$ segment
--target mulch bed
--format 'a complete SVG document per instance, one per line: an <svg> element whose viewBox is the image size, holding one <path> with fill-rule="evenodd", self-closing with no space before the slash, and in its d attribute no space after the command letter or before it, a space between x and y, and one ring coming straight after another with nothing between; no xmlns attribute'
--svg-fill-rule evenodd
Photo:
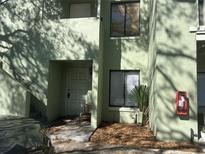
<svg viewBox="0 0 205 154"><path fill-rule="evenodd" d="M154 136L152 131L149 130L148 127L144 126L138 126L135 124L124 124L114 123L112 124L108 123L104 123L94 132L95 133L91 136L90 141L99 144L108 144L117 145L128 146L136 148L143 148L148 149L146 148L155 149L168 149L188 151L197 152L201 151L200 147L189 142L169 142L157 141Z"/></svg>

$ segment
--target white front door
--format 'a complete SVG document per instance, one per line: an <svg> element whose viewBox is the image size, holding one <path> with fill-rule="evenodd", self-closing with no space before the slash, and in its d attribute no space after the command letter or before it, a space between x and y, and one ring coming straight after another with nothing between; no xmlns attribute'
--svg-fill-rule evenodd
<svg viewBox="0 0 205 154"><path fill-rule="evenodd" d="M68 70L67 68L66 81L66 86L65 107L65 115L77 116L81 115L80 114L83 110L86 99L86 97L89 87L90 80L89 73L89 69L87 68L69 68Z"/></svg>

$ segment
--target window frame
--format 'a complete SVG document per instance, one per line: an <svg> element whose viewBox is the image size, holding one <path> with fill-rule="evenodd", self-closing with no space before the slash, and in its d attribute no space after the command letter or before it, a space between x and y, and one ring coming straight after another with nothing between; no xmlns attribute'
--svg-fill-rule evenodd
<svg viewBox="0 0 205 154"><path fill-rule="evenodd" d="M198 0L198 22L199 26L201 26L205 25L204 17L205 15L205 10L204 12L205 8L205 0Z"/></svg>
<svg viewBox="0 0 205 154"><path fill-rule="evenodd" d="M69 6L68 11L69 9L69 13L67 14L69 14L69 18L87 18L92 17L92 12L93 6L91 2L79 2L81 3L73 2L75 3L70 3ZM71 17L71 9L72 5L82 5L83 4L89 4L90 6L90 13L89 11L90 16L84 17L86 16L80 17Z"/></svg>
<svg viewBox="0 0 205 154"><path fill-rule="evenodd" d="M97 17L97 13L98 1L96 0L71 0L70 1L64 0L60 0L61 2L61 4L63 9L63 13L61 19L69 19L84 18L88 18ZM89 3L91 7L90 13L92 15L88 17L70 17L70 11L71 5L76 4L86 4L84 3Z"/></svg>
<svg viewBox="0 0 205 154"><path fill-rule="evenodd" d="M118 108L122 107L129 108L134 108L138 107L137 105L133 106L126 106L125 103L125 92L126 84L125 79L124 77L123 86L123 106L113 105L111 103L111 72L123 72L123 73L125 77L125 74L130 72L134 72L138 73L139 78L138 83L139 86L140 84L140 70L110 70L109 73L109 107Z"/></svg>
<svg viewBox="0 0 205 154"><path fill-rule="evenodd" d="M140 36L140 0L131 0L127 1L115 1L111 2L110 7L110 26L109 24L110 28L110 37L113 38L121 38L132 37L136 37ZM122 4L126 6L127 3L128 4L130 3L139 3L139 23L138 27L139 25L138 33L135 35L126 35L126 7L125 8L124 27L124 32L123 34L125 35L121 36L113 36L112 33L112 25L111 27L112 21L112 6L117 4L119 5L121 4L122 6Z"/></svg>

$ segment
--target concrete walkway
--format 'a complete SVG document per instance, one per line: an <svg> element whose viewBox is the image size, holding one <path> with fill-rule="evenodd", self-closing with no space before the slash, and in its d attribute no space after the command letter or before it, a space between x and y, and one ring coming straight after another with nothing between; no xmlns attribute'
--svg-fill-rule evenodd
<svg viewBox="0 0 205 154"><path fill-rule="evenodd" d="M90 137L94 131L94 130L90 125L90 123L85 121L83 122L82 122L78 119L70 120L72 119L65 119L61 121L55 124L55 123L51 126L50 127L43 130L44 133L50 141L51 146L53 147L55 152L60 153L58 152L69 151L78 150L83 148L91 146L89 140Z"/></svg>
<svg viewBox="0 0 205 154"><path fill-rule="evenodd" d="M61 144L61 146L57 147L68 151L60 151L60 149L57 149L56 153L63 154L71 153L72 154L79 154L83 153L88 154L203 154L205 153L205 149L202 149L202 151L194 152L184 151L178 150L160 149L142 149L138 148L121 146L115 145L97 145L89 142L85 143L76 143L72 142L74 143L65 143Z"/></svg>
<svg viewBox="0 0 205 154"><path fill-rule="evenodd" d="M25 118L14 116L0 116L0 153L10 153L7 151L15 150L24 152L26 147L27 148L40 145L42 144L42 139L40 135L40 126L39 122L29 118Z"/></svg>
<svg viewBox="0 0 205 154"><path fill-rule="evenodd" d="M76 120L73 120L65 119L61 121L44 130L44 133L46 133L46 136L50 139L50 143L51 145L54 149L55 153L60 153L64 154L68 153L79 154L83 153L90 154L137 154L189 154L198 154L205 153L205 150L198 152L186 152L178 150L155 149L141 149L132 147L128 147L119 145L101 145L90 142L89 141L90 136L91 136L94 131L91 127L89 122L79 122L81 121L74 119Z"/></svg>
<svg viewBox="0 0 205 154"><path fill-rule="evenodd" d="M196 154L200 154L205 153L205 150L198 152L186 152L177 150L155 149L142 149L117 145L101 145L90 142L89 143L89 139L92 134L94 130L91 126L89 122L82 122L79 120L72 120L66 119L62 121L57 123L56 123L50 127L43 130L43 131L50 140L50 144L54 149L55 153L60 153L64 154L68 153L79 154L83 153L90 154L137 154ZM35 147L42 144L42 139L39 132L40 128L39 122L29 118L16 117L12 116L4 116L6 117L0 116L0 154L18 154L26 152L26 148L31 147Z"/></svg>
<svg viewBox="0 0 205 154"><path fill-rule="evenodd" d="M87 143L87 146L82 146L81 144L81 148L77 149L73 149L72 151L60 152L58 153L64 154L68 153L77 154L85 153L86 154L203 154L205 153L205 149L199 152L191 152L178 150L160 149L144 149L128 147L123 146L111 145L88 145Z"/></svg>

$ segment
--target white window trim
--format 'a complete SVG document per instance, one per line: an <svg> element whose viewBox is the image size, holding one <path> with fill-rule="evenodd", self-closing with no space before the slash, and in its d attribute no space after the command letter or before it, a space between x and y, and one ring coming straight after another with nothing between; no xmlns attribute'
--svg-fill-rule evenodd
<svg viewBox="0 0 205 154"><path fill-rule="evenodd" d="M115 111L126 112L134 112L139 109L136 107L109 107L109 110Z"/></svg>

